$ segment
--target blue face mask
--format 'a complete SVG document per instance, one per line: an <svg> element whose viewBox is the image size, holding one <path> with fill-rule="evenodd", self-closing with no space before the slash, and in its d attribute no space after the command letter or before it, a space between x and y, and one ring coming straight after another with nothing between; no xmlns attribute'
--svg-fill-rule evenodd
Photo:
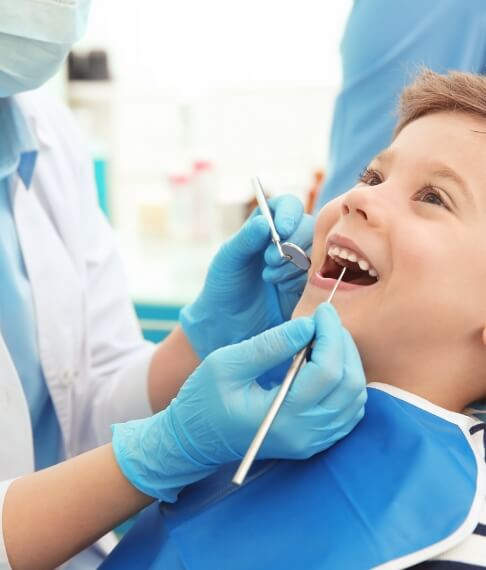
<svg viewBox="0 0 486 570"><path fill-rule="evenodd" d="M55 74L73 45L83 34L86 26L91 0L0 0L0 97L7 97L17 93L39 87Z"/></svg>

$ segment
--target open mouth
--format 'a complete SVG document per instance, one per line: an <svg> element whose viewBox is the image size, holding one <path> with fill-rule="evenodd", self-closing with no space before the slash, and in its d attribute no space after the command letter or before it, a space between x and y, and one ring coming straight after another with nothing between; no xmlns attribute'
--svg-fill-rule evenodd
<svg viewBox="0 0 486 570"><path fill-rule="evenodd" d="M378 273L368 260L355 252L347 248L343 248L335 245L330 245L325 261L319 273L320 277L335 279L339 277L343 267L347 268L343 278L343 282L361 286L368 286L377 283L379 279Z"/></svg>

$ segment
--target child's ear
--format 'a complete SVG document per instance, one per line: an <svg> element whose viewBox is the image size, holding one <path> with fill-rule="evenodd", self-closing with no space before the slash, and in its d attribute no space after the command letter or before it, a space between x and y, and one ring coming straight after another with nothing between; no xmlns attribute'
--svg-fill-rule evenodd
<svg viewBox="0 0 486 570"><path fill-rule="evenodd" d="M484 329L483 327L482 336L482 341L483 345L485 345L486 347L486 326Z"/></svg>

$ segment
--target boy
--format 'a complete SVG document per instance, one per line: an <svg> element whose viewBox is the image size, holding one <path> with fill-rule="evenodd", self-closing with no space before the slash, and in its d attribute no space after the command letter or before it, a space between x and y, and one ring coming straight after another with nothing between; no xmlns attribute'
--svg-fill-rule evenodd
<svg viewBox="0 0 486 570"><path fill-rule="evenodd" d="M328 568L332 570L371 568L486 568L486 475L484 448L485 425L463 412L471 403L486 398L486 166L486 78L458 72L443 76L425 70L402 95L399 119L392 144L363 171L355 187L323 208L316 223L308 282L293 317L326 312L326 326L334 327L336 337L345 335L332 308L322 306L343 266L349 267L333 301L344 325L356 342L370 387L365 418L348 437L306 462L278 462L258 464L245 486L236 492L229 485L234 465L183 493L177 505L150 512L118 551L123 557L135 551L141 568L144 553L154 568Z"/></svg>

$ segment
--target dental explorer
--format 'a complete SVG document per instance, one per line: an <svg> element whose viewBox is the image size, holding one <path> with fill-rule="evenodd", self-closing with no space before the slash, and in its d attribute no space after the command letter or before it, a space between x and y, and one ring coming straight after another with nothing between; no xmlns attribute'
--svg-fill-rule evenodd
<svg viewBox="0 0 486 570"><path fill-rule="evenodd" d="M276 229L270 209L269 205L267 200L259 177L256 176L252 178L253 189L256 195L257 201L261 211L269 224L273 243L274 243L282 259L289 261L301 270L306 271L309 269L311 263L310 259L302 248L290 242L281 243L280 237Z"/></svg>
<svg viewBox="0 0 486 570"><path fill-rule="evenodd" d="M270 429L272 424L276 417L299 371L309 355L314 343L314 338L311 342L297 353L270 407L257 432L239 466L232 480L235 485L242 485ZM331 303L333 297L342 279L347 268L344 266L326 302Z"/></svg>

